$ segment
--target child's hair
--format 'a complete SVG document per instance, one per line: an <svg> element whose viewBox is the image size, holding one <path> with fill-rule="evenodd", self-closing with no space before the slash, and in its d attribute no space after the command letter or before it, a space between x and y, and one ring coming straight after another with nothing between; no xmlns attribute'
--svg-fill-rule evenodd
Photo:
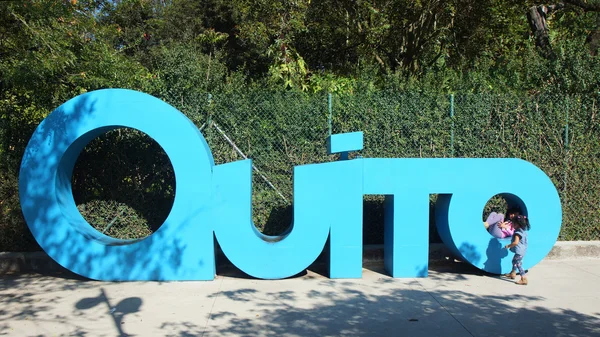
<svg viewBox="0 0 600 337"><path fill-rule="evenodd" d="M510 214L515 214L513 215L517 216L521 214L521 210L520 207L516 206L517 207L512 207L507 209L507 216L510 216Z"/></svg>
<svg viewBox="0 0 600 337"><path fill-rule="evenodd" d="M528 219L527 216L523 215L518 215L514 218L514 222L518 224L519 227L527 231L530 230L530 224Z"/></svg>

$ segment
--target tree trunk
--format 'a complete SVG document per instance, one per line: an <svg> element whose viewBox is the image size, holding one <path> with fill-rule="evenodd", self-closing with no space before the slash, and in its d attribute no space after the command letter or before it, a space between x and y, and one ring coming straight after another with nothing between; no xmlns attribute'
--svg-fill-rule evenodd
<svg viewBox="0 0 600 337"><path fill-rule="evenodd" d="M534 36L536 45L546 57L552 57L552 49L549 38L549 30L546 19L549 14L553 11L564 7L564 4L561 3L556 5L542 5L530 7L528 11L527 16L533 36Z"/></svg>

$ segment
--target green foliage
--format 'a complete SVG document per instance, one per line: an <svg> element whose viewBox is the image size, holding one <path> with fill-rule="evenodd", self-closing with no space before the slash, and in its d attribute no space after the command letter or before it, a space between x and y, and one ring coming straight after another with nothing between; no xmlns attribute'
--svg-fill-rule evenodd
<svg viewBox="0 0 600 337"><path fill-rule="evenodd" d="M209 91L220 91L227 82L228 78L228 72L226 67L219 61L219 54L214 59L200 52L199 48L192 44L175 44L158 48L152 51L153 68L157 75L161 81L161 85L158 89L158 95L169 100L179 100L183 97L194 97L201 93L205 93Z"/></svg>
<svg viewBox="0 0 600 337"><path fill-rule="evenodd" d="M85 219L94 227L101 231L114 220L114 225L108 233L113 233L122 238L133 238L132 235L141 235L146 236L160 227L169 214L175 195L175 179L173 169L166 154L158 144L139 131L130 129L116 129L96 138L84 148L75 165L72 181L73 197Z"/></svg>
<svg viewBox="0 0 600 337"><path fill-rule="evenodd" d="M270 46L268 55L272 56L275 60L269 68L269 81L271 85L283 84L283 88L297 88L303 91L308 90L307 78L308 72L304 59L295 51L283 46L282 42L278 40L271 48ZM281 52L279 51L285 47L286 52Z"/></svg>
<svg viewBox="0 0 600 337"><path fill-rule="evenodd" d="M552 180L559 191L563 205L563 228L560 239L600 239L600 228L595 200L600 197L597 186L600 169L595 159L600 153L597 96L568 96L549 94L526 97L515 95L467 94L455 96L455 119L449 117L450 102L448 96L431 93L402 93L390 91L364 92L333 96L334 133L361 130L365 131L365 149L361 154L366 157L450 157L453 152L456 157L515 157L527 160L540 167ZM255 90L214 93L210 109L212 120L221 131L210 125L202 129L218 164L243 159L225 138L223 133L247 156L251 158L259 171L253 173L253 219L258 228L270 234L282 233L290 223L292 210L289 201L293 200L292 168L298 165L330 161L336 158L325 153L324 139L327 135L327 100L325 94ZM85 216L98 228L104 227L116 217L132 226L118 231L124 236L131 232L142 233L143 226L150 222L148 209L163 209L163 220L170 205L167 197L173 194L167 178L159 178L160 167L167 167L165 160L150 154L161 152L140 140L135 134L108 135L97 140L86 151L78 163L74 180L76 196L81 182L87 182L87 198L79 203ZM374 211L364 219L366 243L381 243L381 201L377 198L365 200L367 208ZM501 201L493 201L486 211L501 208ZM145 199L148 203L140 207L132 204L137 199ZM121 186L107 195L106 186ZM94 218L93 210L99 210L104 219ZM569 133L565 136L565 124L569 122ZM268 185L263 176L277 189ZM123 167L132 169L121 173Z"/></svg>
<svg viewBox="0 0 600 337"><path fill-rule="evenodd" d="M315 74L310 77L310 88L312 92L316 93L321 92L341 94L350 94L354 92L358 84L356 80L351 78L337 76L328 72L323 74Z"/></svg>
<svg viewBox="0 0 600 337"><path fill-rule="evenodd" d="M0 14L4 33L0 51L0 72L2 76L0 98L0 121L2 128L1 154L6 156L11 165L16 165L33 128L52 110L73 96L92 90L109 87L133 88L145 91L152 91L153 77L147 70L118 52L106 41L112 32L111 27L98 26L94 19L72 7L65 4L33 1L21 3L17 2L0 2Z"/></svg>
<svg viewBox="0 0 600 337"><path fill-rule="evenodd" d="M126 204L117 202L113 200L93 200L88 202L79 204L77 208L89 224L98 231L107 235L123 239L137 239L146 237L152 234L153 231L148 224L147 220L142 215Z"/></svg>
<svg viewBox="0 0 600 337"><path fill-rule="evenodd" d="M40 249L35 240L29 231L23 219L20 206L18 192L18 177L14 172L3 169L0 172L0 251L18 252L23 251L36 251Z"/></svg>
<svg viewBox="0 0 600 337"><path fill-rule="evenodd" d="M260 170L253 175L253 220L267 234L281 233L291 221L292 166L334 160L324 152L323 141L328 133L327 93L333 93L334 132L364 130L366 135L363 155L387 157L511 156L524 158L545 169L560 190L566 220L560 239L599 239L596 202L600 169L593 159L598 157L597 94L600 90L600 63L597 54L600 37L597 1L565 1L566 6L547 16L553 56L545 58L535 47L526 18L527 10L540 1L462 0L389 1L223 0L92 0L66 1L0 1L0 250L38 250L20 215L17 181L20 160L29 137L39 122L60 104L81 93L102 88L119 87L140 90L159 97L181 110L203 131L218 164L243 158L223 136L223 131ZM108 234L123 237L141 237L158 228L169 212L175 187L172 173L162 150L140 133L120 130L103 136L87 146L74 173L74 192L82 214L101 231L116 218ZM380 241L381 196L364 199L376 217L365 219L367 243ZM455 119L450 121L448 94L456 94Z"/></svg>
<svg viewBox="0 0 600 337"><path fill-rule="evenodd" d="M115 27L98 25L95 19L86 8L91 2L81 2L76 5L64 2L31 1L27 2L0 2L0 79L0 162L1 184L0 205L2 213L1 224L3 241L3 249L18 250L37 249L23 221L18 203L17 182L18 170L22 154L33 130L48 113L67 100L83 92L109 87L132 88L152 93L156 80L143 66L122 54L109 43L116 32Z"/></svg>
<svg viewBox="0 0 600 337"><path fill-rule="evenodd" d="M600 148L596 141L599 136L597 95L580 95L570 96L548 93L532 96L482 93L455 95L454 119L449 117L450 105L449 96L424 91L420 92L374 91L358 91L353 94L333 95L333 133L361 130L365 132L365 148L360 155L368 157L444 158L452 156L461 157L513 157L525 159L540 167L551 178L558 190L563 204L563 228L560 238L566 240L600 238L600 226L594 201L600 198L599 190L591 187L598 184L600 167L595 159ZM325 152L327 98L325 94L307 94L296 92L277 92L254 90L214 96L213 119L219 127L253 162L260 172L253 172L253 218L257 227L270 233L280 233L288 226L291 210L279 195L279 190L288 201L293 199L292 166L335 160L335 156L328 156ZM217 164L241 159L221 133L211 127L204 130ZM381 243L381 199L367 198L364 206L374 212L365 216L365 243ZM497 198L490 201L483 212L486 216L491 210L504 211L505 203ZM569 141L565 142L565 124L569 122ZM275 187L277 191L267 185L260 175L264 175Z"/></svg>

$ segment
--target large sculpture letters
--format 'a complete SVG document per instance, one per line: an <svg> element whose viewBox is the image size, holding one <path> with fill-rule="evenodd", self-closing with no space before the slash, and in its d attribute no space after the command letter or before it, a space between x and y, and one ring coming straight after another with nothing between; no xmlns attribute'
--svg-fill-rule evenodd
<svg viewBox="0 0 600 337"><path fill-rule="evenodd" d="M487 201L496 194L502 194L508 202L520 206L530 216L532 227L529 236L529 249L524 262L526 269L538 263L548 254L558 237L562 217L560 200L552 181L534 165L520 159L431 159L363 158L294 167L294 205L293 224L286 234L274 238L256 231L251 218L251 160L246 160L215 166L209 147L194 124L173 107L147 94L123 89L108 89L88 93L71 99L53 112L38 126L25 151L20 174L20 199L25 218L34 236L42 248L61 265L80 275L99 280L212 280L215 274L215 238L232 264L253 277L271 279L293 276L306 268L326 249L331 278L360 278L362 269L362 216L363 194L385 195L384 255L386 268L393 277L427 277L429 234L429 195L439 194L435 212L438 230L444 242L455 254L477 267L492 273L504 273L510 270L511 254L502 248L508 241L493 238L485 230L481 222L482 211ZM88 142L107 131L121 127L130 127L144 132L160 144L170 159L176 178L176 193L171 211L164 224L153 234L141 240L120 240L103 235L91 227L78 212L71 192L71 174L78 155ZM330 136L328 147L331 152L344 152L362 149L362 132Z"/></svg>

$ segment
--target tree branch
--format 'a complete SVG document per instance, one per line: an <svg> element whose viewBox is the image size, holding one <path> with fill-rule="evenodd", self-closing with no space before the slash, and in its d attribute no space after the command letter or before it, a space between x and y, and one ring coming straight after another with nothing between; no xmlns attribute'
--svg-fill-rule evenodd
<svg viewBox="0 0 600 337"><path fill-rule="evenodd" d="M49 48L51 53L54 54L54 50L49 43L45 40L43 36L31 27L26 21L26 20L21 17L15 13L11 10L10 13L13 17L19 21L36 36L40 38L43 43Z"/></svg>
<svg viewBox="0 0 600 337"><path fill-rule="evenodd" d="M564 0L564 3L579 7L587 11L600 11L600 1L594 0L588 1L590 0Z"/></svg>

